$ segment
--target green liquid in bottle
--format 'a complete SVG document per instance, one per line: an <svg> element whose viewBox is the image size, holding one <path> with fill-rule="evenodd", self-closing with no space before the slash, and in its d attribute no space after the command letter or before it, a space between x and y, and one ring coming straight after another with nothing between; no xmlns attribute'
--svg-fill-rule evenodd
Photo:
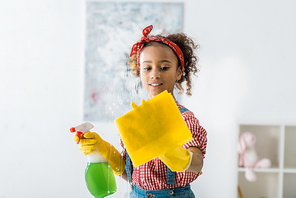
<svg viewBox="0 0 296 198"><path fill-rule="evenodd" d="M101 163L88 163L88 164L85 171L85 178L88 189L91 194L96 198L100 198L105 197L112 194L116 192L116 190L117 190L115 177L111 167L108 164L108 162L105 162Z"/></svg>

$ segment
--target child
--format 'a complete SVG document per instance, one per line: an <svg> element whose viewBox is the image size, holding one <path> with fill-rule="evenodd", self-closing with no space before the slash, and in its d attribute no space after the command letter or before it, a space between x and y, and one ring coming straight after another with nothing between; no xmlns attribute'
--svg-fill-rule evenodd
<svg viewBox="0 0 296 198"><path fill-rule="evenodd" d="M182 86L182 82L186 81L186 94L191 96L191 75L197 72L196 64L198 60L193 51L197 47L192 40L182 33L168 35L167 37L159 36L147 37L153 27L148 25L143 31L143 36L139 42L133 45L129 62L133 73L140 78L143 85L147 92L150 99L162 92L166 90L172 94L185 122L192 133L193 140L185 144L181 147L137 167L133 167L128 154L122 142L123 152L121 157L114 147L110 147L110 144L101 139L96 133L90 132L85 135L87 139L81 139L80 144L80 149L86 154L90 153L96 145L99 150L106 157L115 173L130 181L132 184L131 198L141 197L195 197L190 187L190 183L194 181L198 176L202 174L201 170L203 166L203 159L206 152L207 138L207 133L199 124L193 113L177 102L173 94L175 86L181 94L184 90ZM122 157L126 163L126 167L121 161Z"/></svg>

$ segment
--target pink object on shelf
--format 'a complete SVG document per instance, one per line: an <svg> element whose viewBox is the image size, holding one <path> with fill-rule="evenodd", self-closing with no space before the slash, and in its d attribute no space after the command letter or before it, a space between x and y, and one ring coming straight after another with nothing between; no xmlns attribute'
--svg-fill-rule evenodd
<svg viewBox="0 0 296 198"><path fill-rule="evenodd" d="M239 152L239 166L242 166L246 168L245 174L245 178L249 181L252 182L256 181L257 178L255 172L252 170L255 168L268 168L271 166L271 162L268 158L264 158L259 160L259 158L255 149L256 137L253 133L249 132L243 132L239 137L238 154Z"/></svg>

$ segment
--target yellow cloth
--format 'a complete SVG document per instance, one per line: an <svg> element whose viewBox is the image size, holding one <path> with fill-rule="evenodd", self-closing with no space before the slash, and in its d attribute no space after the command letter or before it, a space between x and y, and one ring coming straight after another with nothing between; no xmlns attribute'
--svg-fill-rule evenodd
<svg viewBox="0 0 296 198"><path fill-rule="evenodd" d="M174 149L192 140L192 135L183 119L181 114L171 94L165 91L146 102L143 99L142 105L138 106L134 103L132 103L133 110L115 120L115 123L118 129L124 144L132 160L135 167L145 163Z"/></svg>
<svg viewBox="0 0 296 198"><path fill-rule="evenodd" d="M102 139L97 133L93 132L88 132L83 136L87 139L80 139L79 145L79 149L86 155L92 152L96 147L103 157L104 156L109 163L115 175L120 175L124 172L125 168L125 163L121 156L121 155L114 146L107 142ZM76 134L74 137L74 141L78 141L79 139L79 138Z"/></svg>

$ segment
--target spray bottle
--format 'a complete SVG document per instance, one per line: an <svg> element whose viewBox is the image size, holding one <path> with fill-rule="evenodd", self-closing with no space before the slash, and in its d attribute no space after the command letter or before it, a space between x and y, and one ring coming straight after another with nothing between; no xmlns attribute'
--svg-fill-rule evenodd
<svg viewBox="0 0 296 198"><path fill-rule="evenodd" d="M96 198L100 198L105 197L112 194L116 192L117 189L114 174L107 160L101 154L96 147L95 150L89 154L87 156L87 166L85 170L85 179L87 187L90 193ZM84 123L80 125L75 127L70 128L71 133L75 132L79 138L79 141L76 143L79 144L80 140L84 138L83 134L87 133L91 129L95 127L90 123Z"/></svg>

